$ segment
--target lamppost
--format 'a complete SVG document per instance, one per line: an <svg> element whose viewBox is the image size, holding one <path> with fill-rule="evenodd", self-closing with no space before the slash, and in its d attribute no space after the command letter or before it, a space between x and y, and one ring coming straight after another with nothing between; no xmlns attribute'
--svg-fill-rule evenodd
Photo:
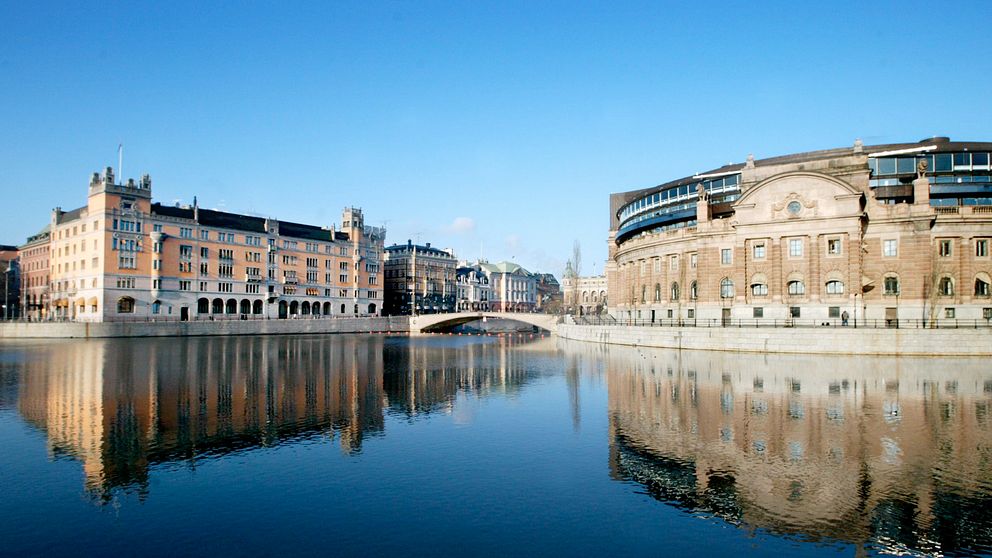
<svg viewBox="0 0 992 558"><path fill-rule="evenodd" d="M11 269L10 263L8 261L7 267L4 272L5 278L5 285L4 308L4 319L7 320L9 319L9 277Z"/></svg>

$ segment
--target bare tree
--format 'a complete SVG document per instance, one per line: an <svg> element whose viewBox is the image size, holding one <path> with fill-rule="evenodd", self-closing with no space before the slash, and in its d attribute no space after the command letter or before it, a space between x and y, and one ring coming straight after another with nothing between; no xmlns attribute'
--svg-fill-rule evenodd
<svg viewBox="0 0 992 558"><path fill-rule="evenodd" d="M582 262L581 245L577 239L573 241L572 256L569 263L571 274L571 294L573 314L580 314L581 303L580 296L580 290L579 279L581 275L581 260Z"/></svg>

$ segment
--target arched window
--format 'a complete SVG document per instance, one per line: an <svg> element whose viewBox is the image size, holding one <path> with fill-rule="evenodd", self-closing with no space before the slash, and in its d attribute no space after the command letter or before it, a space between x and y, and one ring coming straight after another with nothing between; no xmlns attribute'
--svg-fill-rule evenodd
<svg viewBox="0 0 992 558"><path fill-rule="evenodd" d="M974 296L979 297L990 297L990 283L986 281L979 277L975 281L974 292Z"/></svg>
<svg viewBox="0 0 992 558"><path fill-rule="evenodd" d="M660 285L661 284L657 283L655 284L655 288L654 301L656 302L660 302L661 300L661 292Z"/></svg>
<svg viewBox="0 0 992 558"><path fill-rule="evenodd" d="M340 313L343 314L346 312L346 305L342 303L340 307Z"/></svg>
<svg viewBox="0 0 992 558"><path fill-rule="evenodd" d="M720 297L725 299L734 297L734 287L733 283L730 279L725 277L721 280L720 285Z"/></svg>
<svg viewBox="0 0 992 558"><path fill-rule="evenodd" d="M941 277L938 287L938 291L941 296L952 296L954 293L954 289L953 280L949 277Z"/></svg>
<svg viewBox="0 0 992 558"><path fill-rule="evenodd" d="M209 300L206 298L199 298L198 301L197 312L200 314L205 314L209 313Z"/></svg>
<svg viewBox="0 0 992 558"><path fill-rule="evenodd" d="M698 294L697 283L696 281L692 281L690 285L690 298L691 300L695 300L698 298Z"/></svg>
<svg viewBox="0 0 992 558"><path fill-rule="evenodd" d="M831 280L826 283L826 290L827 294L840 295L844 293L844 286L843 282L836 280Z"/></svg>
<svg viewBox="0 0 992 558"><path fill-rule="evenodd" d="M680 287L678 282L673 282L670 289L671 293L671 301L678 301L680 297Z"/></svg>
<svg viewBox="0 0 992 558"><path fill-rule="evenodd" d="M247 299L242 299L240 303L240 314L251 314L251 302Z"/></svg>
<svg viewBox="0 0 992 558"><path fill-rule="evenodd" d="M797 280L792 280L787 283L787 288L788 294L794 296L799 295L803 295L805 292L804 282Z"/></svg>
<svg viewBox="0 0 992 558"><path fill-rule="evenodd" d="M766 296L768 293L768 289L766 284L761 283L751 284L751 292L752 296Z"/></svg>
<svg viewBox="0 0 992 558"><path fill-rule="evenodd" d="M368 307L368 313L374 315L376 312L376 304L372 303L370 303Z"/></svg>
<svg viewBox="0 0 992 558"><path fill-rule="evenodd" d="M219 298L215 298L212 302L212 306L211 307L212 313L216 314L223 313L223 308L224 304L223 300Z"/></svg>
<svg viewBox="0 0 992 558"><path fill-rule="evenodd" d="M129 297L122 297L118 299L117 306L117 313L134 313L135 306L135 302L133 298Z"/></svg>
<svg viewBox="0 0 992 558"><path fill-rule="evenodd" d="M152 314L160 314L161 310L161 303L159 300L155 300L152 304L151 308L152 312Z"/></svg>
<svg viewBox="0 0 992 558"><path fill-rule="evenodd" d="M263 304L261 300L255 300L252 304L252 314L259 315L263 313Z"/></svg>
<svg viewBox="0 0 992 558"><path fill-rule="evenodd" d="M640 303L645 303L646 301L646 285L642 285L640 301L642 302Z"/></svg>
<svg viewBox="0 0 992 558"><path fill-rule="evenodd" d="M884 291L884 295L897 295L900 293L900 289L899 278L893 275L894 276L886 276L883 281Z"/></svg>
<svg viewBox="0 0 992 558"><path fill-rule="evenodd" d="M226 314L236 314L237 312L238 304L237 300L233 299L228 299L226 305Z"/></svg>

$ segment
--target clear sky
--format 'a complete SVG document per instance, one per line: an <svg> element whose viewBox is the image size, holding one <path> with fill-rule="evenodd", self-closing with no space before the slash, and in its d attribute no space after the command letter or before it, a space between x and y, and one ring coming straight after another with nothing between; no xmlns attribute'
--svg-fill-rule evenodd
<svg viewBox="0 0 992 558"><path fill-rule="evenodd" d="M866 144L912 141L939 134L962 140L992 140L992 47L989 42L992 2L785 2L781 3L475 2L172 2L107 4L0 0L0 163L3 169L0 244L19 244L47 223L52 208L83 206L90 173L117 163L117 145L124 142L124 176L151 174L156 201L190 203L195 195L202 206L314 224L337 224L345 204L364 208L367 224L388 226L387 243L417 240L455 249L460 258L510 259L533 270L561 273L576 238L582 245L584 274L601 273L605 259L609 193L646 187L746 159L851 145L860 136Z"/></svg>

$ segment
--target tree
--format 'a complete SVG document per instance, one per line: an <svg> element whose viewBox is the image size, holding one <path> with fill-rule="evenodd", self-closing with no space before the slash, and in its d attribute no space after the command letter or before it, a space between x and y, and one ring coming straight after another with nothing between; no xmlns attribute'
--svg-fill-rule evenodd
<svg viewBox="0 0 992 558"><path fill-rule="evenodd" d="M581 306L579 279L581 275L581 260L582 262L581 245L577 239L573 241L572 256L568 263L568 270L571 276L571 297L573 314L579 314Z"/></svg>

